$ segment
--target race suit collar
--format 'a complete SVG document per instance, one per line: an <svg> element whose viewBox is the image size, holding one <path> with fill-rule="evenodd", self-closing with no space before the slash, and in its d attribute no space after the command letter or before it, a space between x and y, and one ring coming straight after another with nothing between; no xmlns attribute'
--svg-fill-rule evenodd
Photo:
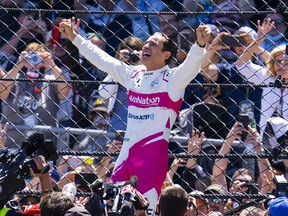
<svg viewBox="0 0 288 216"><path fill-rule="evenodd" d="M145 73L159 73L165 71L169 69L169 67L170 66L166 65L165 66L159 69L155 70L150 70L148 71L147 69Z"/></svg>

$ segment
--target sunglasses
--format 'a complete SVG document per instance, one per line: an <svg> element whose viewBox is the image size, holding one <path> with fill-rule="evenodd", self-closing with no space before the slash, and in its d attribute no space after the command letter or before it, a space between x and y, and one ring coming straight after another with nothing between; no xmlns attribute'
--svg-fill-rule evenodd
<svg viewBox="0 0 288 216"><path fill-rule="evenodd" d="M215 198L208 198L206 202L209 204L209 203L224 204L226 203L226 200L225 199Z"/></svg>

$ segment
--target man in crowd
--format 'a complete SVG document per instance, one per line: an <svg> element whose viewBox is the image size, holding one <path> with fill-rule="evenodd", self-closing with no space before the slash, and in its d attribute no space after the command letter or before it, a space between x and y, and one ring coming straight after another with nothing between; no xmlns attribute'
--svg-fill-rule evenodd
<svg viewBox="0 0 288 216"><path fill-rule="evenodd" d="M186 191L179 185L174 184L176 185L166 187L166 188L162 190L159 200L159 202L157 205L157 214L160 216L172 216L176 215L178 216L182 216L186 215L187 211L188 201L188 195Z"/></svg>

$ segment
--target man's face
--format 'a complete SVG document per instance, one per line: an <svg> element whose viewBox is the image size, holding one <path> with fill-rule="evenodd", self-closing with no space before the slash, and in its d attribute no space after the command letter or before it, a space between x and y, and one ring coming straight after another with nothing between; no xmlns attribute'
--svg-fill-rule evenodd
<svg viewBox="0 0 288 216"><path fill-rule="evenodd" d="M162 15L160 16L159 17L159 22L161 31L167 35L170 36L174 35L176 33L179 26L177 18L175 15Z"/></svg>
<svg viewBox="0 0 288 216"><path fill-rule="evenodd" d="M208 202L208 204L210 211L215 211L223 213L224 211L225 206L226 202L226 201L223 200L218 198L212 198L214 199L209 199Z"/></svg>
<svg viewBox="0 0 288 216"><path fill-rule="evenodd" d="M237 176L236 176L232 179L231 186L229 189L229 192L232 193L242 193L247 191L249 189L246 187L244 187L245 183L250 182L254 181L253 180L253 178L248 174L241 174Z"/></svg>
<svg viewBox="0 0 288 216"><path fill-rule="evenodd" d="M167 51L162 51L165 38L161 35L161 34L157 33L148 38L148 39L145 43L142 49L142 57L141 59L143 64L146 66L147 70L154 70L159 69L166 65L166 64L165 60L169 58L171 56L171 52Z"/></svg>
<svg viewBox="0 0 288 216"><path fill-rule="evenodd" d="M117 58L122 62L126 62L128 63L130 59L130 55L131 51L128 49L121 49L118 54Z"/></svg>

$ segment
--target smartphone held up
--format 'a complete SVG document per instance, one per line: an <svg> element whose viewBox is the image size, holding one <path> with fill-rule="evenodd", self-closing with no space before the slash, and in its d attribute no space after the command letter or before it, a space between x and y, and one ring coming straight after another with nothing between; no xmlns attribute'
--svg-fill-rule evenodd
<svg viewBox="0 0 288 216"><path fill-rule="evenodd" d="M245 43L244 37L239 35L224 35L221 39L222 43L227 46L232 47L240 47L244 45Z"/></svg>

